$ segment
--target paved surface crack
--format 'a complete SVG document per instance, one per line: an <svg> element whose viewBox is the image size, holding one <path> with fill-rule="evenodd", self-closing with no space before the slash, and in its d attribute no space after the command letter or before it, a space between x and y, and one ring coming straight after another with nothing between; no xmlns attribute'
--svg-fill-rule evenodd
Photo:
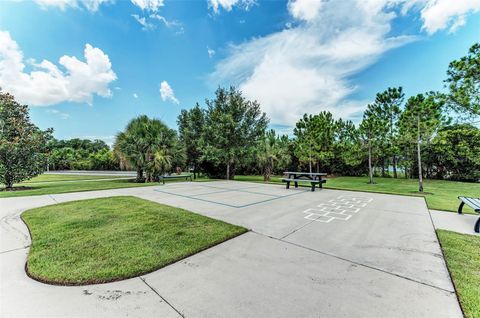
<svg viewBox="0 0 480 318"><path fill-rule="evenodd" d="M413 282L439 290L446 292L450 294L455 294L454 291L449 290L433 285L420 281L398 274L387 271L383 269L357 262L329 253L318 250L300 245L299 244L283 240L282 238L278 238L263 234L252 230L252 232L284 243L292 245L301 248L314 252L327 256L331 257L353 264L367 268L384 273L390 275L398 277Z"/></svg>
<svg viewBox="0 0 480 318"><path fill-rule="evenodd" d="M322 217L323 216L318 216L318 217L295 229L289 233L279 238L281 239L278 240L282 240L296 232L309 225L314 222L318 219ZM261 234L260 232L259 234Z"/></svg>
<svg viewBox="0 0 480 318"><path fill-rule="evenodd" d="M48 195L55 203L59 203L52 195Z"/></svg>
<svg viewBox="0 0 480 318"><path fill-rule="evenodd" d="M184 314L183 314L178 310L162 296L160 295L158 291L154 289L151 285L148 284L144 278L140 276L139 279L147 286L157 295L176 312L182 317L185 318Z"/></svg>
<svg viewBox="0 0 480 318"><path fill-rule="evenodd" d="M25 246L9 250L3 251L0 252L0 254L4 254L10 252L16 251L28 248L29 246L30 248L30 245L26 245L28 246Z"/></svg>

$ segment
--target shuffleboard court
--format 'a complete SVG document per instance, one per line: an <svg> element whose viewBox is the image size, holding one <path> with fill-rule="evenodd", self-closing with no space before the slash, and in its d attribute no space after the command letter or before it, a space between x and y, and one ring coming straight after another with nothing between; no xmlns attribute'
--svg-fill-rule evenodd
<svg viewBox="0 0 480 318"><path fill-rule="evenodd" d="M227 181L206 182L185 182L168 183L161 186L63 194L25 198L0 199L0 220L2 244L0 253L1 299L0 313L4 316L51 317L71 316L112 317L161 315L167 317L441 317L463 317L425 202L422 198L324 189L312 192L308 188L288 189L280 185ZM144 276L107 284L70 287L48 286L28 278L24 271L25 258L29 243L28 231L19 218L19 213L28 208L69 201L119 195L131 195L185 209L234 224L245 226L252 231Z"/></svg>

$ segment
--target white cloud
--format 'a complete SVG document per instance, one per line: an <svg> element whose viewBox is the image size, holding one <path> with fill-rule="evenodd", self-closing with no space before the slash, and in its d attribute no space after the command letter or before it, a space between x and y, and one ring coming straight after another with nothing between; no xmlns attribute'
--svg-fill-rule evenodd
<svg viewBox="0 0 480 318"><path fill-rule="evenodd" d="M135 93L133 93L133 97L136 99L138 99L138 95Z"/></svg>
<svg viewBox="0 0 480 318"><path fill-rule="evenodd" d="M480 11L480 0L428 0L421 12L421 17L423 21L423 28L427 33L432 34L440 30L448 28L450 32L454 32L459 27L465 24L467 15L471 13Z"/></svg>
<svg viewBox="0 0 480 318"><path fill-rule="evenodd" d="M215 54L216 53L215 50L214 50L207 46L207 51L209 58L212 58Z"/></svg>
<svg viewBox="0 0 480 318"><path fill-rule="evenodd" d="M158 11L160 7L164 6L164 0L131 0L132 3L138 7L143 10L154 12L156 12Z"/></svg>
<svg viewBox="0 0 480 318"><path fill-rule="evenodd" d="M349 82L350 77L371 65L386 51L414 40L414 37L402 36L398 37L390 36L390 23L396 14L386 10L389 0L380 0L325 1L315 17L308 17L308 22L302 22L306 16L295 12L300 23L285 30L229 47L230 52L227 58L219 62L209 79L215 85L237 85L249 99L257 99L274 124L292 125L303 113L317 113L323 110L328 110L338 117L352 118L358 115L364 109L366 100L352 100L350 95L358 88ZM295 7L295 2L289 2L289 8Z"/></svg>
<svg viewBox="0 0 480 318"><path fill-rule="evenodd" d="M114 0L33 0L43 8L52 7L56 7L64 11L67 7L74 8L79 8L84 7L88 10L92 12L96 12L100 6L104 3L109 3Z"/></svg>
<svg viewBox="0 0 480 318"><path fill-rule="evenodd" d="M257 3L256 0L207 0L209 8L213 9L214 13L218 14L220 10L220 8L222 8L227 11L231 11L232 10L234 6L238 6L248 11L249 9Z"/></svg>
<svg viewBox="0 0 480 318"><path fill-rule="evenodd" d="M146 31L155 29L155 25L154 24L147 21L146 17L140 17L140 16L136 14L132 14L132 16L141 26L142 24L142 30Z"/></svg>
<svg viewBox="0 0 480 318"><path fill-rule="evenodd" d="M176 33L179 34L183 33L184 31L184 29L182 23L178 21L172 20L168 20L164 17L157 14L151 14L150 17L151 19L155 19L162 22L167 28L172 28L176 29Z"/></svg>
<svg viewBox="0 0 480 318"><path fill-rule="evenodd" d="M160 85L160 91L161 99L164 101L170 101L175 104L179 104L179 100L175 97L174 92L170 85L169 85L167 81L162 81Z"/></svg>
<svg viewBox="0 0 480 318"><path fill-rule="evenodd" d="M54 109L47 109L46 112L49 113L60 116L60 118L65 119L69 119L71 117L70 114L62 112L58 111L60 110Z"/></svg>
<svg viewBox="0 0 480 318"><path fill-rule="evenodd" d="M0 31L0 87L4 90L13 94L19 102L36 106L50 105L65 102L92 103L94 94L104 97L110 97L112 93L108 85L117 78L108 56L100 49L86 43L84 52L85 62L81 61L75 57L65 55L60 58L58 63L62 68L47 60L37 63L31 62L32 72L25 72L25 67L23 53L7 31Z"/></svg>
<svg viewBox="0 0 480 318"><path fill-rule="evenodd" d="M319 0L291 0L288 4L288 9L291 15L295 18L301 20L307 21L311 21L315 19L318 15L322 6L323 2Z"/></svg>

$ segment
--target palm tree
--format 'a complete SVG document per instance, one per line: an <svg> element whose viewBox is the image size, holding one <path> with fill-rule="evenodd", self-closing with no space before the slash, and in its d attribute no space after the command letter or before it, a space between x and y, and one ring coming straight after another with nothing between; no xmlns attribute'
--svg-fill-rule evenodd
<svg viewBox="0 0 480 318"><path fill-rule="evenodd" d="M274 170L276 162L280 165L287 166L291 160L288 150L288 144L285 142L288 141L288 137L284 136L280 137L277 137L273 129L265 133L264 137L260 140L257 151L257 160L258 164L262 170L264 181L266 182L270 181L270 178Z"/></svg>
<svg viewBox="0 0 480 318"><path fill-rule="evenodd" d="M172 156L169 154L167 149L164 148L157 151L153 154L153 158L147 164L147 182L158 180L158 176L163 175L172 168Z"/></svg>
<svg viewBox="0 0 480 318"><path fill-rule="evenodd" d="M155 154L163 149L169 149L173 148L175 140L175 131L169 128L158 119L151 119L145 115L143 115L131 120L124 131L118 134L115 143L114 148L117 158L123 158L127 161L129 166L136 169L137 173L136 182L145 182L144 172L147 172L146 178L147 182L152 181L152 176L150 167L156 165L151 161L155 161Z"/></svg>

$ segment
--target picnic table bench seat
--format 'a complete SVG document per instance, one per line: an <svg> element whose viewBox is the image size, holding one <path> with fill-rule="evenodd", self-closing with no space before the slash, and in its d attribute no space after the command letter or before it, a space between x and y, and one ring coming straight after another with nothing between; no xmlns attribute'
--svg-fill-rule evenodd
<svg viewBox="0 0 480 318"><path fill-rule="evenodd" d="M161 180L164 185L165 183L165 179L183 179L193 181L192 179L192 175L190 174L185 174L183 175L166 175L160 176L160 180Z"/></svg>
<svg viewBox="0 0 480 318"><path fill-rule="evenodd" d="M311 191L315 191L315 185L318 184L321 189L323 183L326 183L326 180L318 179L309 179L289 178L282 178L282 182L286 182L287 183L286 187L288 190L290 186L290 182L294 182L295 188L299 187L298 186L298 182L307 182L311 184Z"/></svg>
<svg viewBox="0 0 480 318"><path fill-rule="evenodd" d="M458 211L459 214L463 214L463 207L465 204L473 209L476 213L480 213L480 198L467 197L463 196L459 196L458 198L461 202L459 206ZM474 231L478 233L480 233L480 216L474 226Z"/></svg>

